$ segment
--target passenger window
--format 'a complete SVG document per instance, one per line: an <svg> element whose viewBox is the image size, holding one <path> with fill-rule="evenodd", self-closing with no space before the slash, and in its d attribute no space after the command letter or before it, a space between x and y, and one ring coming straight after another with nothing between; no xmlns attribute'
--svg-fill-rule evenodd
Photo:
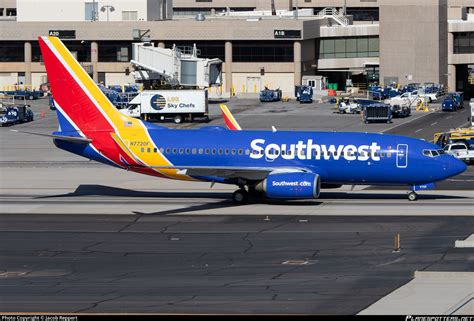
<svg viewBox="0 0 474 321"><path fill-rule="evenodd" d="M144 152L144 148L142 148L139 150L143 153Z"/></svg>
<svg viewBox="0 0 474 321"><path fill-rule="evenodd" d="M191 149L189 148L186 149L186 154L190 154Z"/></svg>
<svg viewBox="0 0 474 321"><path fill-rule="evenodd" d="M250 155L250 150L248 149L245 150L245 155Z"/></svg>
<svg viewBox="0 0 474 321"><path fill-rule="evenodd" d="M434 157L439 156L439 154L436 150L432 150L431 152Z"/></svg>
<svg viewBox="0 0 474 321"><path fill-rule="evenodd" d="M238 150L238 155L242 155L243 154L243 150L241 149Z"/></svg>
<svg viewBox="0 0 474 321"><path fill-rule="evenodd" d="M198 152L201 156L203 154L204 150L202 148L198 150Z"/></svg>
<svg viewBox="0 0 474 321"><path fill-rule="evenodd" d="M192 152L193 155L197 153L197 149L195 147L194 149L193 147Z"/></svg>
<svg viewBox="0 0 474 321"><path fill-rule="evenodd" d="M216 155L217 151L216 149L212 149L212 154L215 155Z"/></svg>
<svg viewBox="0 0 474 321"><path fill-rule="evenodd" d="M167 154L170 154L171 150L170 148L167 148L166 151Z"/></svg>
<svg viewBox="0 0 474 321"><path fill-rule="evenodd" d="M205 154L208 154L206 155L210 154L210 149L206 149L205 152Z"/></svg>
<svg viewBox="0 0 474 321"><path fill-rule="evenodd" d="M222 155L223 153L223 149L219 149L218 152L219 155Z"/></svg>
<svg viewBox="0 0 474 321"><path fill-rule="evenodd" d="M172 152L173 150L173 154L177 154L177 148L173 148Z"/></svg>
<svg viewBox="0 0 474 321"><path fill-rule="evenodd" d="M182 148L179 149L179 154L183 154L184 153L184 149Z"/></svg>
<svg viewBox="0 0 474 321"><path fill-rule="evenodd" d="M161 146L160 151L163 155L164 151L164 148L162 147Z"/></svg>

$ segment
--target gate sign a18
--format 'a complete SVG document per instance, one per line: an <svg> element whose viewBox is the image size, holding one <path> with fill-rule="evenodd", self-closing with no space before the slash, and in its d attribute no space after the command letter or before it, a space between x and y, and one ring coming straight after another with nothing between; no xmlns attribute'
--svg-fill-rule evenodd
<svg viewBox="0 0 474 321"><path fill-rule="evenodd" d="M274 38L280 39L283 38L301 38L301 30L276 30L278 29L274 30Z"/></svg>

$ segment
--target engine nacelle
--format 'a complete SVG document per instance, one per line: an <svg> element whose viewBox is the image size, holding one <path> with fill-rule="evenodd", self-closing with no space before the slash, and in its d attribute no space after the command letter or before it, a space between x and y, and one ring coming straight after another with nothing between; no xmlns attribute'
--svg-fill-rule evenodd
<svg viewBox="0 0 474 321"><path fill-rule="evenodd" d="M297 172L291 173L272 174L255 186L257 191L264 192L268 198L277 199L314 199L319 197L321 186L320 176L318 174Z"/></svg>

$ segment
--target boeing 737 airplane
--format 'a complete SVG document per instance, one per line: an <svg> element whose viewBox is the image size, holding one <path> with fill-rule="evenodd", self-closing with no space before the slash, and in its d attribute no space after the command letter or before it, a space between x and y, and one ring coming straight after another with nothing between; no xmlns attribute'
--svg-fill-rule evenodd
<svg viewBox="0 0 474 321"><path fill-rule="evenodd" d="M187 181L203 181L236 185L240 188L232 194L234 202L239 204L246 203L249 194L257 194L270 199L313 199L319 197L321 188L332 188L344 185L404 185L410 187L409 200L417 200L416 190L433 188L436 181L440 181L465 171L467 165L451 156L447 155L435 145L421 140L400 136L370 133L231 130L222 127L210 126L192 130L169 129L121 114L109 101L60 40L54 37L38 37L51 89L55 100L60 129L50 135L57 147L95 161L143 174ZM240 129L239 124L234 125L235 129Z"/></svg>

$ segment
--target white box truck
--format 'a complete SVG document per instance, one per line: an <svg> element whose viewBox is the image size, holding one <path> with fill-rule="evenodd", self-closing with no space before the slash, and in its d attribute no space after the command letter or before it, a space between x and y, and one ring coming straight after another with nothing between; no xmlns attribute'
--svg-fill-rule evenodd
<svg viewBox="0 0 474 321"><path fill-rule="evenodd" d="M126 108L119 110L124 114L129 116L146 120L158 120L173 119L175 123L179 124L186 120L192 121L196 118L204 118L208 120L208 99L207 90L152 90L148 91L143 91L132 100L130 102Z"/></svg>

